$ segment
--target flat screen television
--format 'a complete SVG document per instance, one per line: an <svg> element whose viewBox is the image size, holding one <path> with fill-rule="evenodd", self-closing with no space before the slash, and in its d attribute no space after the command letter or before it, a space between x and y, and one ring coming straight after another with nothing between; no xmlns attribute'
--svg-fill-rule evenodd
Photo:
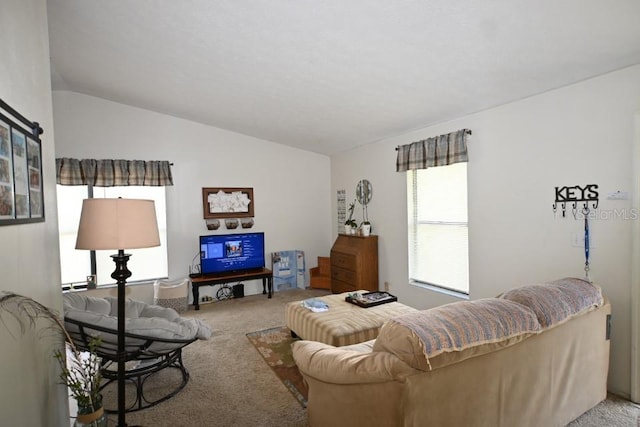
<svg viewBox="0 0 640 427"><path fill-rule="evenodd" d="M244 271L261 269L265 267L264 233L260 232L200 236L199 240L200 246L200 256L201 274L205 275Z"/></svg>

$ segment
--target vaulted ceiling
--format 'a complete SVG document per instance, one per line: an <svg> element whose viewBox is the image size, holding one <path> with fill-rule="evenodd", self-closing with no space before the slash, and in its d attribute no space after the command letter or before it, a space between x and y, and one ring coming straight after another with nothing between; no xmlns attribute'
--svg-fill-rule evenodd
<svg viewBox="0 0 640 427"><path fill-rule="evenodd" d="M640 62L640 1L634 0L261 0L48 0L48 7L53 89L74 91L207 124L251 136L329 155L354 147L544 92Z"/></svg>

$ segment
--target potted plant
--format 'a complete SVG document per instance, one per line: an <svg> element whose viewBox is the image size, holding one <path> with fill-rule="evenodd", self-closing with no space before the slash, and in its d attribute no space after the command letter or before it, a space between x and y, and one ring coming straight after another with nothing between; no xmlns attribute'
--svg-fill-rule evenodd
<svg viewBox="0 0 640 427"><path fill-rule="evenodd" d="M366 237L370 235L371 229L371 225L369 221L367 220L366 220L362 222L360 226L361 234Z"/></svg>
<svg viewBox="0 0 640 427"><path fill-rule="evenodd" d="M357 228L357 223L354 218L353 220L353 215L355 207L355 199L349 206L349 216L347 220L345 222L345 234L355 234L355 232Z"/></svg>
<svg viewBox="0 0 640 427"><path fill-rule="evenodd" d="M360 226L361 234L363 236L369 236L371 231L371 225L368 219L368 214L367 203L363 203L363 221Z"/></svg>
<svg viewBox="0 0 640 427"><path fill-rule="evenodd" d="M368 205L371 200L372 196L372 185L368 180L364 179L359 181L356 187L356 198L362 206L363 217L363 221L359 228L359 234L365 237L370 235L371 225L368 219Z"/></svg>
<svg viewBox="0 0 640 427"><path fill-rule="evenodd" d="M66 352L59 349L54 350L54 357L58 360L61 370L60 377L63 383L67 386L78 405L78 414L75 425L80 426L102 427L107 425L107 418L102 405L102 396L100 392L100 385L102 377L100 360L94 351L100 341L91 341L89 352L82 352L75 346L61 319L55 312L31 298L10 292L2 291L0 295L0 313L5 311L11 314L18 322L23 332L26 326L35 327L36 322L39 318L51 323L49 329L53 331L55 335L60 335L64 338Z"/></svg>
<svg viewBox="0 0 640 427"><path fill-rule="evenodd" d="M91 341L89 352L79 352L74 346L67 344L68 350L66 356L59 350L55 351L54 356L59 362L61 369L60 378L69 389L78 406L78 411L75 424L76 427L84 426L99 427L107 427L107 420L102 403L102 396L100 392L100 384L102 379L100 359L94 351L99 342Z"/></svg>
<svg viewBox="0 0 640 427"><path fill-rule="evenodd" d="M356 231L358 226L356 221L352 219L353 220L347 220L345 223L345 233L348 234L355 234Z"/></svg>

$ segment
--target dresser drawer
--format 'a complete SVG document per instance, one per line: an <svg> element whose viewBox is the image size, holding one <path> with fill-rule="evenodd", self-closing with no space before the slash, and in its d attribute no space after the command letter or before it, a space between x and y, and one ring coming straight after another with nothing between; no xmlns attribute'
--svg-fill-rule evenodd
<svg viewBox="0 0 640 427"><path fill-rule="evenodd" d="M356 279L356 275L355 271L336 267L334 266L331 270L331 276L332 280L337 280L349 283L354 283Z"/></svg>
<svg viewBox="0 0 640 427"><path fill-rule="evenodd" d="M331 289L333 293L344 292L353 292L359 290L377 291L379 286L378 267L378 237L374 235L367 237L339 234L330 250L331 278Z"/></svg>
<svg viewBox="0 0 640 427"><path fill-rule="evenodd" d="M337 280L332 280L331 289L332 293L338 293L351 292L356 291L356 287L353 285L349 283L344 282Z"/></svg>
<svg viewBox="0 0 640 427"><path fill-rule="evenodd" d="M332 267L338 267L347 269L352 270L356 270L357 266L357 260L355 255L337 252L331 252L331 263Z"/></svg>

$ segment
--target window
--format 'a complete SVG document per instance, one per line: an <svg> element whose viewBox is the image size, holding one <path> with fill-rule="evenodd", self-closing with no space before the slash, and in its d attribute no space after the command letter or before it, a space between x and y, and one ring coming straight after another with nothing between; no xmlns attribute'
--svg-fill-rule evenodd
<svg viewBox="0 0 640 427"><path fill-rule="evenodd" d="M427 169L411 170L407 172L408 210L409 277L411 283L431 285L466 294L469 294L468 253L467 187L467 163L458 163L448 166L431 167Z"/></svg>
<svg viewBox="0 0 640 427"><path fill-rule="evenodd" d="M112 283L116 282L111 278L111 274L115 269L115 264L110 256L116 251L97 251L75 250L75 244L83 199L90 197L90 188L86 186L77 186L57 185L58 209L58 219L60 242L61 276L63 284L86 282L86 277L91 274L97 274L97 285ZM134 186L124 187L93 187L93 197L100 198L117 198L117 197L154 200L161 244L159 247L130 250L125 251L133 255L128 262L128 268L133 274L127 282L154 279L168 276L167 250L166 239L166 206L165 187ZM91 266L91 252L95 252L95 271Z"/></svg>

